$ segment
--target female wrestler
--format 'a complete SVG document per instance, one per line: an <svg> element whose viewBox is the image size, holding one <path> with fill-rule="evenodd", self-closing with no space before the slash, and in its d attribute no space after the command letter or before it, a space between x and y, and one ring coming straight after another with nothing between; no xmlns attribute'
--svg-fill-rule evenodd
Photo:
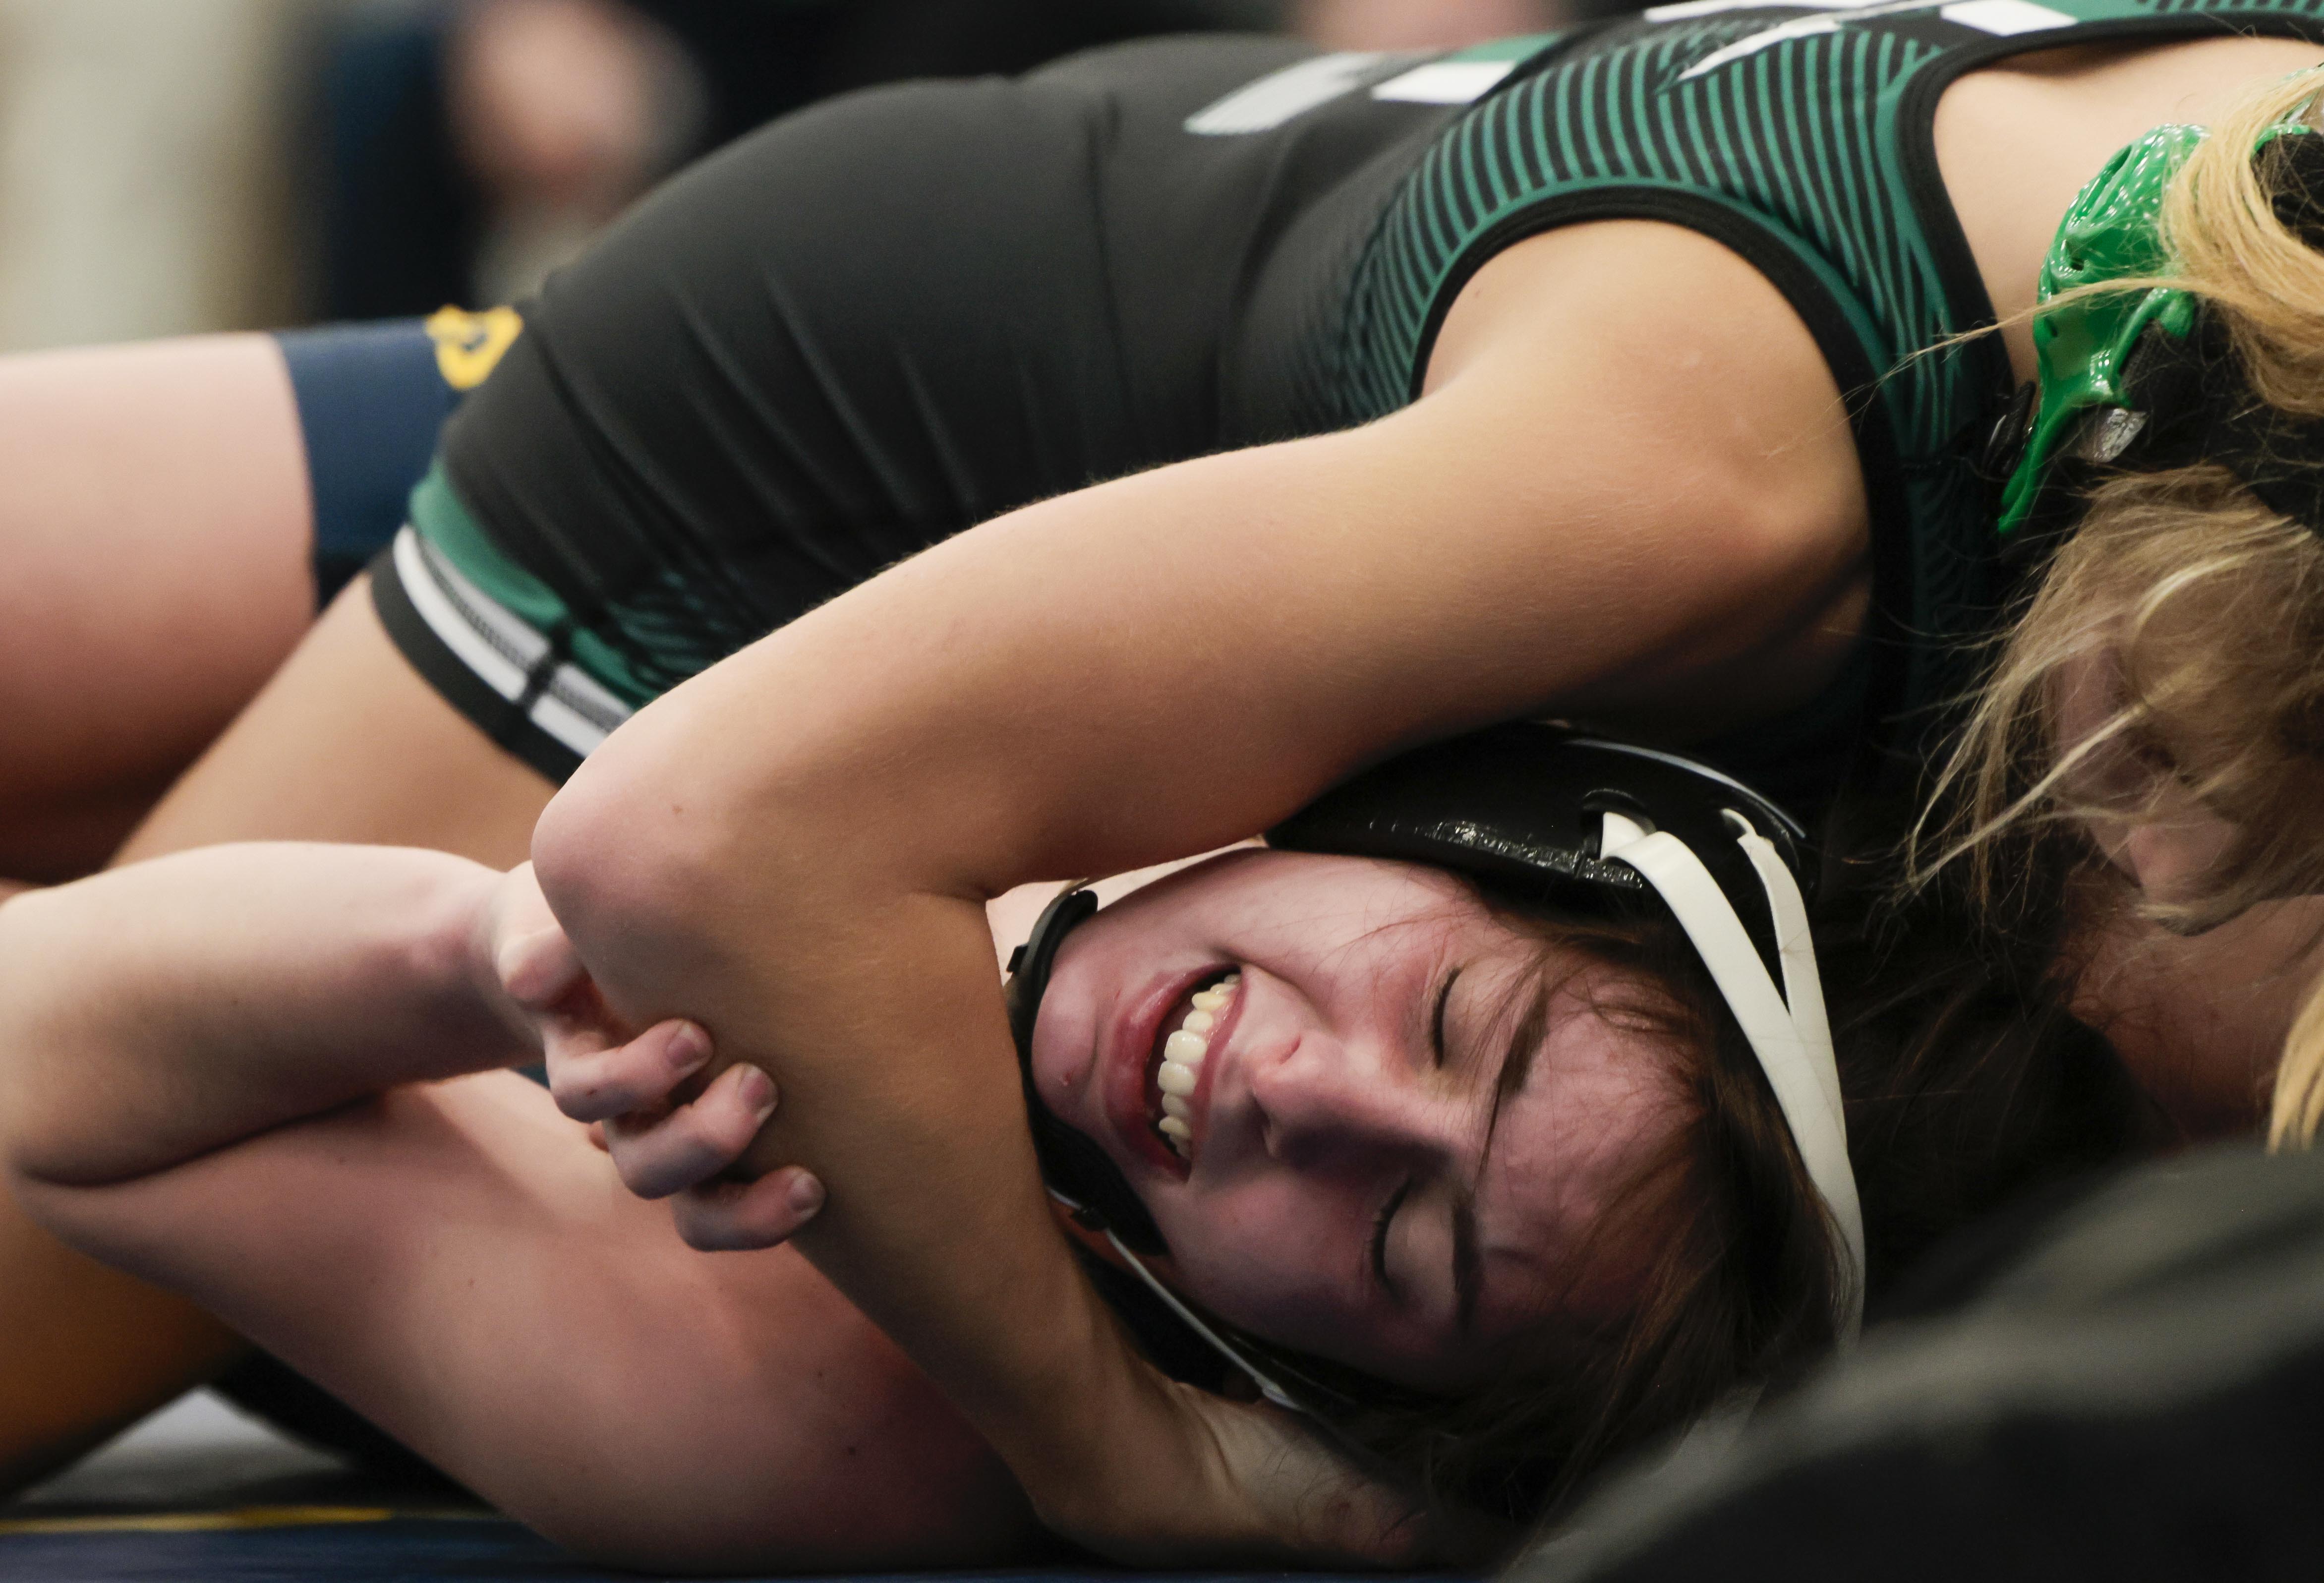
<svg viewBox="0 0 2324 1583"><path fill-rule="evenodd" d="M1028 80L861 99L792 122L674 185L530 311L531 329L461 418L372 606L347 600L132 843L134 852L240 834L438 836L434 788L473 784L461 835L538 807L545 787L493 744L558 774L632 705L932 538L993 516L696 676L624 728L538 832L544 885L607 993L638 1017L685 1010L784 1077L787 1130L816 1126L817 1078L881 1053L1002 1046L973 903L1021 878L1122 867L1240 836L1386 749L1486 720L1544 709L1726 746L1815 787L1855 737L1887 742L1945 687L1946 634L1975 626L1995 593L1969 454L2004 358L1974 346L1917 363L1842 416L1838 398L1915 347L2030 303L2035 263L2074 188L2126 137L2317 59L2303 10L2089 5L1787 14L1719 8L1434 62L1268 58L1263 43L1093 58ZM1234 1540L1284 1530L1220 1482L1206 1439L1117 1351L1060 1349L1010 1316L1090 1311L1025 1196L985 1190L1022 1163L964 1143L991 1103L968 1061L901 1103L934 1151L907 1175L856 1143L907 1125L866 1107L800 1157L851 1210L805 1243L872 1315L932 1365L1055 1521L1084 1536ZM933 1242L918 1196L941 1185L958 1236ZM909 1004L890 995L895 960L917 964ZM2224 19L2275 38L2203 38Z"/></svg>
<svg viewBox="0 0 2324 1583"><path fill-rule="evenodd" d="M631 1565L747 1568L976 1563L1023 1553L1033 1531L1008 1477L914 1371L794 1254L713 1263L682 1252L531 1083L490 1069L547 1049L567 1105L604 1116L665 1099L712 1054L698 1026L671 1022L633 1039L606 1017L529 876L414 850L272 844L181 853L22 898L0 913L0 1157L23 1203L81 1247L198 1298L527 1520L570 1543ZM1168 1241L1170 1280L1243 1338L1292 1348L1337 1389L1369 1389L1360 1440L1399 1436L1444 1487L1526 1503L1737 1382L1791 1367L1831 1334L1840 1272L1775 1109L1705 1027L1706 993L1650 910L1526 917L1443 870L1351 857L1242 850L1137 890L1069 937L1031 1033L1028 1072L1064 1124L1104 1146ZM1844 1041L1877 1271L2011 1187L2121 1150L2135 1119L2119 1075L2086 1033L1926 993L1877 1008L1858 994ZM1212 1068L1182 1176L1081 1072L1156 979L1224 960L1168 1011ZM664 1192L727 1164L777 1107L773 1083L743 1065L626 1142ZM800 1219L794 1173L695 1202L713 1235ZM1247 1466L1239 1476L1344 1505L1313 1457ZM1917 1015L1943 1004L1953 1025L1938 1035ZM1236 1420L1212 1421L1233 1456ZM875 1091L899 1073L858 1069Z"/></svg>
<svg viewBox="0 0 2324 1583"><path fill-rule="evenodd" d="M2054 562L2000 650L1994 676L1943 775L1953 799L1937 864L1967 856L1971 886L1991 907L2023 904L1999 876L2034 851L2089 843L2106 860L2085 882L2087 911L2144 917L2189 939L2176 953L2182 971L2204 971L2256 947L2288 966L2236 1040L2189 1026L2176 998L2149 996L2144 1026L2127 1017L2124 1033L2149 1047L2151 1072L2193 1105L2229 1113L2266 1103L2273 1142L2306 1144L2324 1117L2324 982L2314 951L2324 870L2314 784L2324 684L2313 663L2324 579L2315 364L2324 272L2316 198L2324 170L2313 75L2301 74L2253 97L2216 129L2166 127L2131 147L2082 197L2045 269L2042 367L2014 423L2027 455L2010 480L2004 531L2054 548ZM2144 966L2122 924L2098 933L2098 966L2121 980ZM2192 1002L2219 1018L2227 1001ZM2096 451L2092 436L2123 436Z"/></svg>

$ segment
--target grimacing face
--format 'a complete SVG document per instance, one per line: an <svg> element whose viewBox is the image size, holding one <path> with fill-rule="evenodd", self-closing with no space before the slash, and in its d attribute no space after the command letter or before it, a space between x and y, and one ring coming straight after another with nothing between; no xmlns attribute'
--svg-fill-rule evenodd
<svg viewBox="0 0 2324 1583"><path fill-rule="evenodd" d="M1591 1301L1577 1278L1591 1229L1678 1124L1679 1108L1661 1041L1592 1009L1614 971L1577 952L1550 951L1499 919L1458 879L1424 866L1243 848L1171 875L1102 911L1064 942L1033 1036L1033 1077L1047 1105L1104 1148L1147 1206L1170 1247L1173 1279L1201 1303L1254 1333L1424 1389L1460 1391L1484 1377L1499 1342L1559 1305Z"/></svg>

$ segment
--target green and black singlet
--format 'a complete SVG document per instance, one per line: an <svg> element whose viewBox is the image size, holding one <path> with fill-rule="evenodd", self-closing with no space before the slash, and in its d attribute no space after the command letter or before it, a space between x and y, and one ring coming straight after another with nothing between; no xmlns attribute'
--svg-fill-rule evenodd
<svg viewBox="0 0 2324 1583"><path fill-rule="evenodd" d="M1886 738L1965 684L1960 641L1991 620L1998 581L1976 451L2011 382L1997 342L1911 355L1993 316L1936 171L1932 130L1938 95L1964 72L2016 52L2103 40L2259 32L2324 40L2324 0L2001 0L1766 6L1692 0L1628 21L1429 58L1317 54L1286 41L1209 38L1132 45L1074 58L1019 80L918 84L852 97L779 122L672 181L524 309L526 331L454 419L406 531L375 566L374 595L392 634L422 672L495 739L558 778L638 704L903 556L1014 506L1156 464L1365 422L1415 398L1436 328L1468 276L1517 238L1585 219L1655 218L1697 228L1748 258L1801 313L1851 402L1872 511L1877 626L1848 677L1795 718L1713 750L1727 766L1805 805L1818 802L1852 742Z"/></svg>

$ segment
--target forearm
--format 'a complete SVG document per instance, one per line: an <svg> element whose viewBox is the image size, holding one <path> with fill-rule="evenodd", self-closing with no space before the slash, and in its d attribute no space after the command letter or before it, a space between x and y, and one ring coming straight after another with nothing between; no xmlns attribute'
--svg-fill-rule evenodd
<svg viewBox="0 0 2324 1583"><path fill-rule="evenodd" d="M1139 1383L1109 1335L1113 1321L1088 1291L1047 1218L1031 1157L981 907L927 896L819 907L823 927L770 934L763 912L736 892L693 888L684 907L655 907L557 882L561 866L552 858L543 884L605 995L632 1017L679 1004L712 1031L721 1064L746 1059L779 1074L783 1103L762 1144L820 1175L828 1192L824 1209L794 1242L935 1376L990 1441L1020 1471L1091 1467L1078 1412ZM863 1060L864 1045L940 1053L927 1063ZM952 1187L936 1213L913 1209L935 1171Z"/></svg>
<svg viewBox="0 0 2324 1583"><path fill-rule="evenodd" d="M23 1181L88 1187L140 1176L385 1088L499 1065L520 1057L525 1045L497 1001L477 934L497 875L465 860L414 850L290 844L218 847L184 853L19 897L0 907L0 1146L10 1172Z"/></svg>
<svg viewBox="0 0 2324 1583"><path fill-rule="evenodd" d="M1398 1496L1350 1478L1314 1441L1277 1417L1201 1396L1146 1367L1071 1259L1036 1183L1015 1068L975 904L927 893L895 899L847 885L826 889L805 873L773 907L733 883L693 881L656 897L600 888L576 857L607 850L568 804L535 838L546 890L611 1000L641 1022L683 1004L708 1026L721 1053L782 1073L783 1099L760 1161L807 1165L828 1187L821 1210L792 1239L859 1308L908 1350L1004 1459L1051 1527L1114 1559L1145 1565L1330 1557L1414 1564L1427 1538Z"/></svg>

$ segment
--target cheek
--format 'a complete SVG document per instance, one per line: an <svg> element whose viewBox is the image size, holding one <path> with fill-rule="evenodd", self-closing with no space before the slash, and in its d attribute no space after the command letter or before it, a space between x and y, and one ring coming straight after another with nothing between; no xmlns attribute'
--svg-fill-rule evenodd
<svg viewBox="0 0 2324 1583"><path fill-rule="evenodd" d="M1091 1118L1080 1114L1100 1034L1115 1010L1125 971L1123 931L1102 913L1070 935L1061 947L1041 1001L1032 1039L1031 1063L1035 1083L1045 1102L1066 1120L1085 1129Z"/></svg>
<svg viewBox="0 0 2324 1583"><path fill-rule="evenodd" d="M2236 834L2233 827L2216 818L2190 816L2181 819L2159 821L2135 826L2121 838L2118 862L2126 868L2147 898L2165 903L2190 898L2200 893L2201 882L2225 855Z"/></svg>
<svg viewBox="0 0 2324 1583"><path fill-rule="evenodd" d="M1314 1194L1255 1192L1226 1201L1149 1206L1173 1250L1174 1284L1200 1305L1242 1330L1280 1345L1424 1388L1453 1388L1466 1382L1450 1379L1426 1340L1370 1305L1361 1262L1370 1223L1367 1214Z"/></svg>
<svg viewBox="0 0 2324 1583"><path fill-rule="evenodd" d="M1061 976L1053 980L1043 998L1032 1038L1031 1068L1036 1088L1054 1110L1083 1086L1093 1053L1097 1012L1090 996Z"/></svg>
<svg viewBox="0 0 2324 1583"><path fill-rule="evenodd" d="M1333 1249L1357 1246L1347 1237L1343 1210L1295 1179L1272 1183L1252 1183L1233 1190L1156 1193L1148 1204L1171 1248L1176 1267L1187 1293L1226 1320L1263 1333L1281 1335L1286 1325L1302 1326L1345 1307L1348 1275L1337 1270Z"/></svg>

